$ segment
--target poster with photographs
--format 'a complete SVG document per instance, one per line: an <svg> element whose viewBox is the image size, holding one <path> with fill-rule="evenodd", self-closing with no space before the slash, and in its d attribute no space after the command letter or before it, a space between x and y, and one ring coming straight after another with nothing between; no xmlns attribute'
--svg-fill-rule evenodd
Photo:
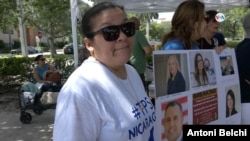
<svg viewBox="0 0 250 141"><path fill-rule="evenodd" d="M153 94L150 95L155 99L155 104L157 120L157 127L155 135L157 141L180 140L182 139L182 124L214 125L212 124L240 124L241 122L240 96L239 79L236 60L234 50L230 49L225 49L222 54L218 54L213 50L196 50L154 51L153 56L154 81L150 87L153 88Z"/></svg>

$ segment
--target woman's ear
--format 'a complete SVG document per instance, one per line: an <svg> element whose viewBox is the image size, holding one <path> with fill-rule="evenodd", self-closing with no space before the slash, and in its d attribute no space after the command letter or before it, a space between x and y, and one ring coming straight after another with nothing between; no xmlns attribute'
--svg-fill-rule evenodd
<svg viewBox="0 0 250 141"><path fill-rule="evenodd" d="M89 51L91 55L92 55L94 51L93 42L93 41L85 37L83 40L85 46Z"/></svg>

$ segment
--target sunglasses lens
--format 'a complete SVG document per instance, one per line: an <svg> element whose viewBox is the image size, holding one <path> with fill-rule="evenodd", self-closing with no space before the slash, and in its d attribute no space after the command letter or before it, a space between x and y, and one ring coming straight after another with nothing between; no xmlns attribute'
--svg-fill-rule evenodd
<svg viewBox="0 0 250 141"><path fill-rule="evenodd" d="M122 25L121 24L121 29L124 34L128 37L130 37L134 35L135 33L135 24L132 22L128 22L130 23L126 23Z"/></svg>
<svg viewBox="0 0 250 141"><path fill-rule="evenodd" d="M122 32L128 37L130 37L134 35L135 33L135 24L133 22L129 22L122 25L118 26L109 26L102 29L101 30L102 33L105 40L108 41L114 41L118 39L119 38L120 30L120 28Z"/></svg>
<svg viewBox="0 0 250 141"><path fill-rule="evenodd" d="M107 27L106 27L101 30L104 38L106 41L113 41L117 39L118 39L120 32L120 30L118 26L109 26Z"/></svg>

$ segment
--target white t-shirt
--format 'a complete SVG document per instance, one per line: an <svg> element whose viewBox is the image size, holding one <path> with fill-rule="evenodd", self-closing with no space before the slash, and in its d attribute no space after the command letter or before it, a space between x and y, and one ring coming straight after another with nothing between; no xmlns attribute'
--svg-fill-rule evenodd
<svg viewBox="0 0 250 141"><path fill-rule="evenodd" d="M120 79L116 76L107 68L97 61L88 59L78 68L72 74L64 85L59 94L57 101L56 113L54 126L53 137L53 141L131 141L150 141L154 139L154 126L156 119L154 107L144 89L143 85L139 76L133 67L126 65L126 69L128 76L126 80ZM141 107L143 106L141 111Z"/></svg>

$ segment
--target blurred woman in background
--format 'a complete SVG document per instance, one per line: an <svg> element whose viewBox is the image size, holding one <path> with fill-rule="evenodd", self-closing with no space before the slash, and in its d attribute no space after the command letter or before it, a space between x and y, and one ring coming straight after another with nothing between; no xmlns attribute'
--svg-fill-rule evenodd
<svg viewBox="0 0 250 141"><path fill-rule="evenodd" d="M203 3L199 1L192 0L188 0L183 2L177 7L173 16L171 25L172 25L171 31L164 36L162 40L162 49L165 50L174 50L193 49L199 49L199 48L196 42L201 36L204 31L206 24L207 24L205 18L205 7Z"/></svg>

